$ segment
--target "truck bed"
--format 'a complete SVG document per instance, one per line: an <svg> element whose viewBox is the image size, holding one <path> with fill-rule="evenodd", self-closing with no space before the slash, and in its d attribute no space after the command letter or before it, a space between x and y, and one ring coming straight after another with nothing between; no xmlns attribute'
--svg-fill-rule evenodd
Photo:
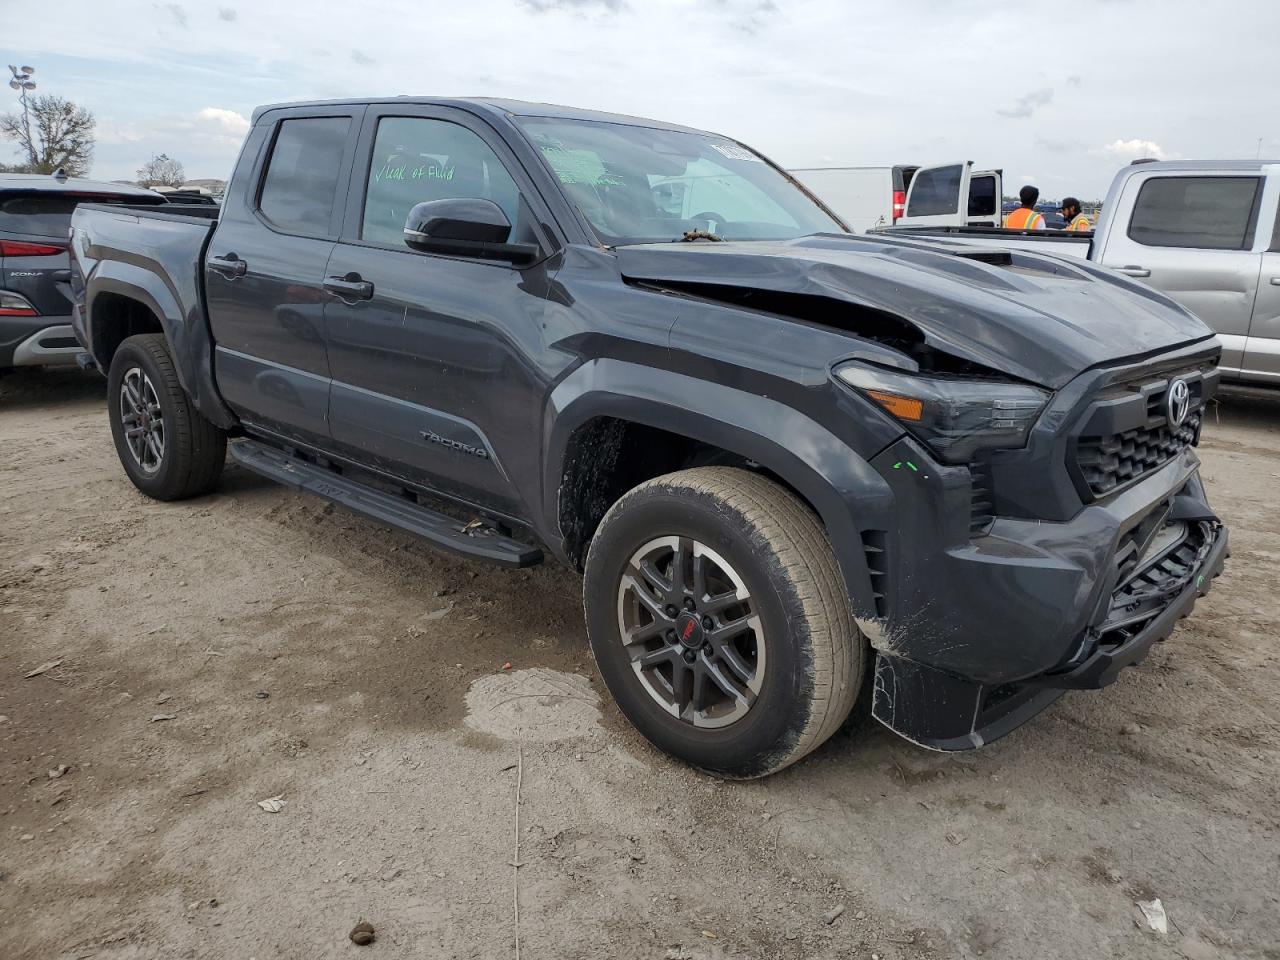
<svg viewBox="0 0 1280 960"><path fill-rule="evenodd" d="M968 245L1029 250L1033 252L1088 259L1091 249L1094 232L1072 232L1057 230L1013 230L1001 228L969 226L904 226L879 228L870 232L910 238L935 239Z"/></svg>

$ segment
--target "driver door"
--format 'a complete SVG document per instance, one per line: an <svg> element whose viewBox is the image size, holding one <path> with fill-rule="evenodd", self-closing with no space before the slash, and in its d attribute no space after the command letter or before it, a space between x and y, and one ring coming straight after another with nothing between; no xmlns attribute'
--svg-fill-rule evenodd
<svg viewBox="0 0 1280 960"><path fill-rule="evenodd" d="M546 385L528 358L539 355L547 283L542 263L521 269L507 263L415 251L404 245L403 227L409 211L416 203L449 198L484 198L499 205L513 225L511 240L538 243L534 209L539 201L503 142L471 115L445 108L390 104L368 109L357 147L343 229L327 267L325 325L331 373L330 427L335 449L384 472L517 518L525 514L513 478L538 476L539 465L519 458L536 458L540 409L528 399L543 394Z"/></svg>
<svg viewBox="0 0 1280 960"><path fill-rule="evenodd" d="M920 168L913 176L907 196L904 216L896 222L896 226L964 226L968 219L968 202L971 172L971 161Z"/></svg>

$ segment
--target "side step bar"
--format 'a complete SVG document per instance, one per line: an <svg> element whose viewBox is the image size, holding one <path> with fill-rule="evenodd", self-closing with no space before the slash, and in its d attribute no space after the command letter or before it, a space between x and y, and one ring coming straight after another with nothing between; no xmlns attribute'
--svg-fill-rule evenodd
<svg viewBox="0 0 1280 960"><path fill-rule="evenodd" d="M445 550L511 567L528 567L542 562L543 554L540 549L507 537L488 527L468 524L403 497L398 497L252 440L233 441L229 446L232 459L241 466L293 489L315 494L362 515L416 535Z"/></svg>

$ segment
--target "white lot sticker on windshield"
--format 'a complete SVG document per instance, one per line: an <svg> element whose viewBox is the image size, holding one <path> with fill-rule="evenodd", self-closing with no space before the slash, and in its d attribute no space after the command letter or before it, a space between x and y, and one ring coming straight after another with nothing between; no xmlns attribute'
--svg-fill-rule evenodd
<svg viewBox="0 0 1280 960"><path fill-rule="evenodd" d="M722 144L718 143L712 143L712 148L728 159L761 162L759 157L737 144L729 143Z"/></svg>

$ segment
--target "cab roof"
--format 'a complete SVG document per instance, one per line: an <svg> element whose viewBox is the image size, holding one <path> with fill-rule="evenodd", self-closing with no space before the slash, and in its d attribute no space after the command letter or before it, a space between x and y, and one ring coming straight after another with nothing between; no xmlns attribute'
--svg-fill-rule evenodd
<svg viewBox="0 0 1280 960"><path fill-rule="evenodd" d="M323 100L280 103L261 106L254 111L252 119L255 123L262 114L275 110L322 106L344 107L389 104L410 104L453 107L496 118L529 117L582 120L623 124L706 135L707 131L634 116L553 104L487 97L439 97L403 95L389 98Z"/></svg>

